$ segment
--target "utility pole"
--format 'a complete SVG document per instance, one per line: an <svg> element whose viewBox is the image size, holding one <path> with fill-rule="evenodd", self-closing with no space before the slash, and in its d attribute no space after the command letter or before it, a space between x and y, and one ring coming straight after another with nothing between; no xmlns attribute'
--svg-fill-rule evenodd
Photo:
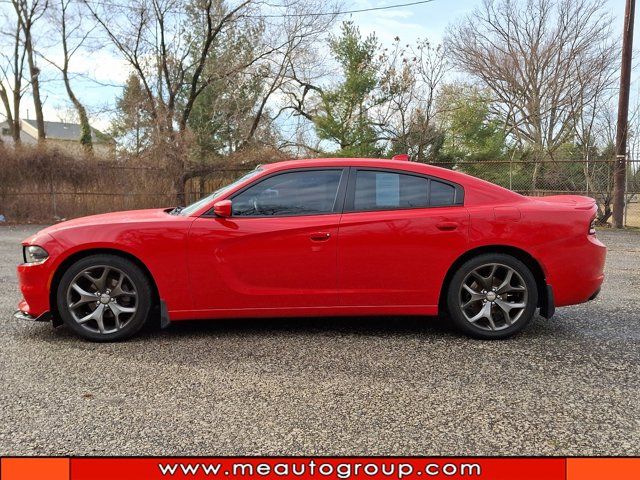
<svg viewBox="0 0 640 480"><path fill-rule="evenodd" d="M632 60L633 36L635 5L635 0L627 0L626 3L623 38L620 86L616 138L616 157L614 167L613 216L613 227L618 228L624 228L625 189L627 162L627 145L628 117Z"/></svg>

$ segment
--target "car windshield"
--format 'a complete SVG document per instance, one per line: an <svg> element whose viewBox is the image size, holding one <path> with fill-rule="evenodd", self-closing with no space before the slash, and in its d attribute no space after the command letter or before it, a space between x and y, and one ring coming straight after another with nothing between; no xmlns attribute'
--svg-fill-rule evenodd
<svg viewBox="0 0 640 480"><path fill-rule="evenodd" d="M259 166L257 168L248 173L230 184L217 190L210 194L184 208L179 211L179 215L187 216L198 210L203 206L227 192L246 180L256 176L263 170Z"/></svg>

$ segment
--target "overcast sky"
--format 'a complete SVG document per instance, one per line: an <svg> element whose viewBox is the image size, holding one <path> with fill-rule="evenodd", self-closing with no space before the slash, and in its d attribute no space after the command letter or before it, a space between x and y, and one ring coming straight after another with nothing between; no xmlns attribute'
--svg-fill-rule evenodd
<svg viewBox="0 0 640 480"><path fill-rule="evenodd" d="M378 11L357 13L344 16L343 19L351 19L360 27L363 34L375 32L382 43L390 43L395 36L399 36L403 42L411 43L420 38L426 38L436 43L441 40L447 26L453 21L470 12L480 4L481 0L434 0L430 3ZM129 70L125 62L105 50L92 54L89 58L76 58L74 69L82 72L104 84L121 85L125 80ZM92 122L96 127L104 129L108 126L110 115L106 113L98 113L104 106L108 110L113 107L115 98L122 90L117 86L107 86L85 80L74 83L78 97L87 105L92 114ZM61 81L51 72L47 72L47 77L52 80L44 83L45 116L46 120L60 120L65 109L69 109L69 103ZM412 0L345 0L344 10L361 9L408 3ZM616 21L615 26L621 32L625 0L607 0ZM23 109L23 117L29 109L29 115L33 119L33 107L29 105L31 98L25 98ZM640 42L638 36L640 20L636 22L636 41Z"/></svg>

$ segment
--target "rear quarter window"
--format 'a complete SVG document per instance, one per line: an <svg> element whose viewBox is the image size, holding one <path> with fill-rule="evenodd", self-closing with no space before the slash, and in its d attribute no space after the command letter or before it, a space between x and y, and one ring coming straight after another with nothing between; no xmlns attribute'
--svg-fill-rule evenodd
<svg viewBox="0 0 640 480"><path fill-rule="evenodd" d="M455 204L456 196L456 190L454 186L435 180L431 180L430 199L430 206L449 206Z"/></svg>

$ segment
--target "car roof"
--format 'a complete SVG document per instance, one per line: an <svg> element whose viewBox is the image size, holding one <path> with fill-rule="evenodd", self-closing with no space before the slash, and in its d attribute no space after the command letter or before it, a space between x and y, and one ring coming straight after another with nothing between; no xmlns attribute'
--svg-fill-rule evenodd
<svg viewBox="0 0 640 480"><path fill-rule="evenodd" d="M257 167L261 173L258 177L246 178L233 189L224 193L218 200L225 199L254 181L259 181L263 177L272 173L302 168L343 167L356 167L379 168L411 172L434 177L458 184L465 188L465 204L477 205L494 203L501 204L526 201L527 198L497 185L463 173L437 166L402 160L398 160L367 158L317 158L309 159L291 160L264 164ZM213 199L210 204L203 205L200 209L192 213L191 216L198 216L209 210L215 201Z"/></svg>
<svg viewBox="0 0 640 480"><path fill-rule="evenodd" d="M262 165L263 170L275 171L302 168L325 167L359 167L382 168L400 170L434 176L454 182L463 183L470 179L475 180L479 180L474 177L445 168L421 163L402 160L381 159L369 158L317 158L315 159L305 159L284 161Z"/></svg>
<svg viewBox="0 0 640 480"><path fill-rule="evenodd" d="M427 164L403 160L367 158L316 158L284 161L266 164L261 167L266 172L272 172L300 168L327 167L357 167L380 168L406 171L430 176L458 184L466 188L470 186L472 190L465 193L465 197L476 204L497 203L523 201L527 198L512 191L495 184L461 172L450 169Z"/></svg>

